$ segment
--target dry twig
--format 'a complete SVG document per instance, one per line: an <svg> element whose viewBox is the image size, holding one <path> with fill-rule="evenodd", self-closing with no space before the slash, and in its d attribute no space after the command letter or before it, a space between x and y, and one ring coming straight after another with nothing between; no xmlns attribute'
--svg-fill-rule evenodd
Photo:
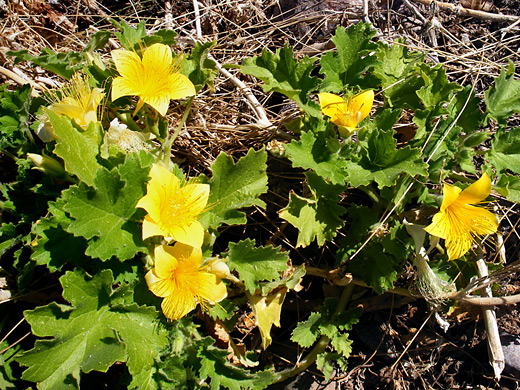
<svg viewBox="0 0 520 390"><path fill-rule="evenodd" d="M518 16L498 14L477 10L468 9L461 6L449 3L430 0L412 0L415 2L426 5L430 6L432 3L436 3L438 7L442 10L451 12L461 16L468 16L477 18L482 20L486 20L496 22L515 22L520 19Z"/></svg>
<svg viewBox="0 0 520 390"><path fill-rule="evenodd" d="M489 361L495 373L495 377L499 380L502 372L505 366L505 361L499 334L498 331L498 327L493 306L484 306L482 309L486 329L489 357ZM480 255L479 258L476 262L478 276L485 279L488 275L488 269L486 264ZM491 286L481 289L481 295L490 299L492 296Z"/></svg>

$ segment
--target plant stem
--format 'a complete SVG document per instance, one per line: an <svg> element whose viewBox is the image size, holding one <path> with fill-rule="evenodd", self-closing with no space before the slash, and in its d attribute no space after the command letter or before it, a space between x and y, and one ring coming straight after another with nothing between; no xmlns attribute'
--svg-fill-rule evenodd
<svg viewBox="0 0 520 390"><path fill-rule="evenodd" d="M183 116L173 135L168 134L166 139L163 144L163 163L168 164L170 159L171 149L173 143L179 134L187 119L190 111L194 96L191 96L188 100L186 106Z"/></svg>
<svg viewBox="0 0 520 390"><path fill-rule="evenodd" d="M381 202L379 197L376 193L373 188L366 186L359 186L358 189L359 189L369 196L376 206L380 207Z"/></svg>
<svg viewBox="0 0 520 390"><path fill-rule="evenodd" d="M125 113L122 114L115 112L116 117L123 123L128 126L128 128L134 131L142 132L142 130L135 122L131 117L129 114Z"/></svg>
<svg viewBox="0 0 520 390"><path fill-rule="evenodd" d="M284 370L278 373L273 383L283 382L289 378L294 376L305 370L314 363L319 355L324 352L330 341L329 337L323 334L319 340L305 358L303 359L292 368ZM351 297L354 286L352 282L344 288L341 296L333 315L334 316L344 310Z"/></svg>

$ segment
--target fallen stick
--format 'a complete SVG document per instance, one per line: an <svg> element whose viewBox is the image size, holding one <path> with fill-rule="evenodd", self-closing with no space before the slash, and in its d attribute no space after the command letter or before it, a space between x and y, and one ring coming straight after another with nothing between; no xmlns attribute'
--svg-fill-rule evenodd
<svg viewBox="0 0 520 390"><path fill-rule="evenodd" d="M0 74L2 74L8 77L17 83L21 85L28 84L32 87L31 94L32 97L36 97L40 95L40 94L37 90L37 89L41 90L45 90L41 86L32 80L28 78L23 78L12 71L2 66L0 66Z"/></svg>
<svg viewBox="0 0 520 390"><path fill-rule="evenodd" d="M493 13L477 10L468 9L463 7L462 6L444 2L437 2L436 3L439 9L452 12L458 15L474 17L483 20L487 20L495 22L514 22L519 21L520 17L512 15L506 15ZM432 0L413 0L414 2L429 6L435 1Z"/></svg>
<svg viewBox="0 0 520 390"><path fill-rule="evenodd" d="M493 368L497 380L499 380L502 372L505 366L505 361L497 324L496 317L493 306L483 306L482 308L485 326L486 328L489 359L490 364ZM480 255L479 258L476 262L477 272L479 278L484 278L489 275L487 266ZM481 293L483 297L492 298L492 293L490 285L481 289Z"/></svg>

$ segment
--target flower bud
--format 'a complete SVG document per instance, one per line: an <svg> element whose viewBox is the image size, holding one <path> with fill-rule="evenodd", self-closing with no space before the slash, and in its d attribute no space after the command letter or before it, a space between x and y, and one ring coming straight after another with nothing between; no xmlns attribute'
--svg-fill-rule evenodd
<svg viewBox="0 0 520 390"><path fill-rule="evenodd" d="M229 268L226 263L227 263L227 258L223 258L215 257L208 262L206 266L206 271L214 274L217 278L222 279L227 277L231 274Z"/></svg>
<svg viewBox="0 0 520 390"><path fill-rule="evenodd" d="M34 164L35 168L43 172L52 176L61 178L66 176L66 173L61 163L52 158L45 155L41 155L32 153L27 153L27 158Z"/></svg>

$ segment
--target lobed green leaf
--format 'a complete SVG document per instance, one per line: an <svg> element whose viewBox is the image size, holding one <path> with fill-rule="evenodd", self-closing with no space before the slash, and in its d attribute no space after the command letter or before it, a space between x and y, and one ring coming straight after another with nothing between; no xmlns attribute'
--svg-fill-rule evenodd
<svg viewBox="0 0 520 390"><path fill-rule="evenodd" d="M229 243L229 252L228 256L230 269L238 272L240 280L244 282L245 288L253 295L256 289L260 288L262 281L281 280L281 273L287 269L289 259L287 253L280 250L280 247L255 247L254 241L248 239L235 243Z"/></svg>
<svg viewBox="0 0 520 390"><path fill-rule="evenodd" d="M297 242L297 247L302 246L307 246L316 239L317 243L321 246L327 241L331 241L336 235L337 230L341 228L344 224L344 220L340 218L347 210L338 204L339 196L344 190L344 186L340 185L335 185L325 182L322 178L310 171L306 173L307 182L312 193L311 198L305 198L297 195L291 191L288 205L284 208L280 210L280 217L288 221L299 230Z"/></svg>
<svg viewBox="0 0 520 390"><path fill-rule="evenodd" d="M241 69L242 73L254 76L263 81L263 88L265 92L278 92L286 96L297 103L301 109L311 116L317 117L321 117L319 105L308 98L310 91L316 90L320 82L318 78L310 75L314 68L314 64L315 60L306 56L299 61L294 56L292 47L286 46L283 48L277 49L275 54L265 49L260 57L246 58L243 62Z"/></svg>
<svg viewBox="0 0 520 390"><path fill-rule="evenodd" d="M208 202L209 210L201 216L199 220L203 226L215 229L225 223L229 225L246 223L246 217L244 212L239 211L239 209L252 206L264 207L265 203L258 197L267 191L267 181L266 166L267 154L265 150L255 151L251 148L246 155L234 163L232 158L224 153L220 153L212 167L213 176L210 181L210 196Z"/></svg>
<svg viewBox="0 0 520 390"><path fill-rule="evenodd" d="M157 311L149 307L122 304L119 293L112 289L112 275L110 270L105 270L92 278L79 269L69 272L60 278L63 289L63 296L71 305L59 305L55 303L24 312L25 317L36 336L51 338L36 341L34 348L17 358L18 362L29 367L24 371L22 379L38 382L38 389L64 389L79 388L81 373L87 373L94 370L106 372L110 366L116 362L127 362L130 373L135 374L151 370L160 349L165 347L167 339L163 331L154 324L157 317Z"/></svg>
<svg viewBox="0 0 520 390"><path fill-rule="evenodd" d="M89 188L83 183L71 187L63 193L63 198L66 203L64 208L74 220L70 224L67 230L77 236L85 237L88 241L87 255L105 260L115 256L121 260L131 259L137 252L145 250L145 246L141 238L141 225L139 219L134 217L138 200L145 195L148 178L148 174L153 158L142 151L140 155L134 154L127 155L124 164L110 170L103 168L99 169L93 181L94 188Z"/></svg>
<svg viewBox="0 0 520 390"><path fill-rule="evenodd" d="M321 66L320 73L326 75L320 88L321 91L343 92L348 85L349 88L356 87L363 89L375 88L379 83L377 79L365 72L377 63L377 58L373 52L377 49L377 45L371 41L376 32L369 23L359 23L352 25L346 30L342 27L338 27L332 40L336 46L336 52L328 52L322 56L320 62Z"/></svg>
<svg viewBox="0 0 520 390"><path fill-rule="evenodd" d="M302 133L299 141L293 140L285 147L287 156L291 161L294 167L299 167L305 169L311 169L324 179L328 179L334 184L344 184L347 173L348 163L335 149L328 146L332 143L337 142L337 138L328 137L325 132L320 132L316 134L310 131Z"/></svg>
<svg viewBox="0 0 520 390"><path fill-rule="evenodd" d="M501 69L500 75L495 80L495 84L485 91L485 96L486 110L489 115L501 125L505 125L507 119L515 113L520 112L520 80L516 80L514 77L515 70L513 65L511 62L507 69L508 70Z"/></svg>

